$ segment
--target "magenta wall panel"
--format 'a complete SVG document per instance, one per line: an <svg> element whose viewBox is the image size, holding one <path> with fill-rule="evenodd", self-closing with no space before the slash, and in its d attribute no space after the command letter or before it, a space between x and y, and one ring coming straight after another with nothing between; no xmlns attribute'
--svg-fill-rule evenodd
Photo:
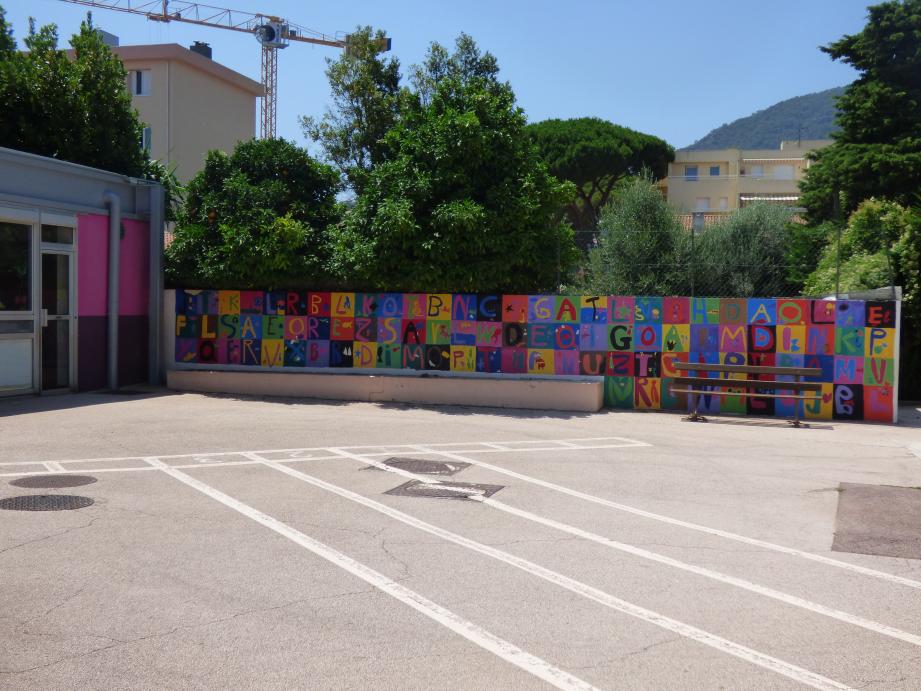
<svg viewBox="0 0 921 691"><path fill-rule="evenodd" d="M77 233L78 355L78 385L81 390L105 387L108 260L108 216L99 214L78 215ZM145 221L125 219L123 223L123 236L120 243L119 312L119 380L122 385L146 380L149 283L149 224Z"/></svg>
<svg viewBox="0 0 921 691"><path fill-rule="evenodd" d="M78 316L106 316L108 265L108 216L91 214L78 216ZM149 256L148 223L136 220L123 220L124 232L120 249L120 278L119 315L147 315L149 294Z"/></svg>

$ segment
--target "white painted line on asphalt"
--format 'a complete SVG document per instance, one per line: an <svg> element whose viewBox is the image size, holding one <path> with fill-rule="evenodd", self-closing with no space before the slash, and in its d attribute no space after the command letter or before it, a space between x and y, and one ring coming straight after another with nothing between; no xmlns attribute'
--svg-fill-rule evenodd
<svg viewBox="0 0 921 691"><path fill-rule="evenodd" d="M39 476L57 474L90 474L105 473L147 471L157 470L157 468L148 466L144 467L90 468L64 469L60 472L44 471L27 471L7 473L0 473L0 477ZM185 464L175 465L170 467L182 469L195 468L207 468L254 465L258 462L248 460L246 461L233 461L205 464ZM337 456L329 456L330 460L341 457Z"/></svg>
<svg viewBox="0 0 921 691"><path fill-rule="evenodd" d="M414 445L418 448L429 448L429 453L461 461L558 492L613 509L687 529L817 562L847 571L888 581L900 585L921 590L921 582L889 573L758 539L670 517L612 501L478 460L452 452L442 451L421 445Z"/></svg>
<svg viewBox="0 0 921 691"><path fill-rule="evenodd" d="M921 458L921 443L913 443L908 445L908 450L917 457Z"/></svg>
<svg viewBox="0 0 921 691"><path fill-rule="evenodd" d="M44 463L48 470L55 473L59 473L64 471L64 467L58 462L54 461L49 461Z"/></svg>
<svg viewBox="0 0 921 691"><path fill-rule="evenodd" d="M451 532L351 491L276 462L264 459L255 454L247 455L273 469L339 496L430 534L507 564L612 609L665 629L682 636L817 689L850 689L846 685L774 657L621 599L581 582L522 558ZM359 455L335 449L343 454L362 461L367 460Z"/></svg>
<svg viewBox="0 0 921 691"><path fill-rule="evenodd" d="M521 509L506 504L496 499L480 496L470 496L470 499L517 517L629 554L742 589L809 611L822 615L921 647L921 636L878 622L832 608L786 593L717 571L688 563L648 550L624 543ZM432 486L438 486L438 481L429 476L414 473L357 455L348 454L340 449L332 449L341 453L343 457ZM441 489L450 489L461 492L465 489L445 486Z"/></svg>
<svg viewBox="0 0 921 691"><path fill-rule="evenodd" d="M363 564L274 518L155 458L147 458L148 462L155 468L294 542L305 549L350 573L500 658L560 689L595 689L592 685L492 634L484 629Z"/></svg>
<svg viewBox="0 0 921 691"><path fill-rule="evenodd" d="M623 437L611 436L607 437L572 438L558 440L523 440L500 442L435 442L422 445L433 448L455 446L463 443L473 445L471 449L450 449L464 453L513 452L526 450L506 447L501 444L529 444L533 443L558 444L565 442L581 443L577 448L584 449L648 447L652 444ZM178 454L160 454L155 457L162 459L170 459L216 457L252 453L262 454L275 453L301 454L306 452L327 451L330 447L303 447L297 448L233 451L202 452ZM0 466L14 466L33 465L50 462L63 464L97 462L136 461L143 461L146 456L129 456L71 459L52 461L28 461L0 462ZM383 456L398 453L410 452L415 446L411 444L392 445L378 444L377 445L349 446L344 448L352 449L387 448L392 450L368 455ZM528 448L527 451L541 451L560 450L561 446L538 448ZM586 442L619 442L593 445L587 445ZM479 448L475 445L484 446L488 448Z"/></svg>

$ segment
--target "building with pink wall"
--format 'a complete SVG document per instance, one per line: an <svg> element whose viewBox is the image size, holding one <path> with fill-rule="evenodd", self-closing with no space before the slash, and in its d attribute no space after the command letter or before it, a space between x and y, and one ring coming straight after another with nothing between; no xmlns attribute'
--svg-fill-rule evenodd
<svg viewBox="0 0 921 691"><path fill-rule="evenodd" d="M159 324L163 219L163 193L160 185L52 159L0 148L0 395L111 388L143 382L159 383Z"/></svg>

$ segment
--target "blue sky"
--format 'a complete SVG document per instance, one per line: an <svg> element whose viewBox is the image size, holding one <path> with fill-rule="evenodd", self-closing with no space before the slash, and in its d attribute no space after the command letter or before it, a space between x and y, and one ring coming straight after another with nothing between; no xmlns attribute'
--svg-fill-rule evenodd
<svg viewBox="0 0 921 691"><path fill-rule="evenodd" d="M551 117L597 116L656 135L679 147L690 144L713 128L790 97L849 83L856 75L849 67L833 62L816 47L861 29L865 21L867 3L862 0L628 0L504 0L453 2L410 0L358 0L308 3L291 0L226 0L233 8L276 15L327 34L345 33L362 23L384 28L393 39L393 51L405 68L422 59L431 40L450 45L460 32L467 32L497 57L503 77L510 81L531 122ZM196 39L211 43L217 61L258 80L261 54L256 40L244 34L175 23L164 25L113 11L95 10L95 24L119 36L123 44L174 42L187 46ZM279 54L279 135L304 142L297 121L300 114L321 115L330 100L324 72L326 57L335 57L336 49L296 43ZM27 31L30 14L41 24L56 22L66 40L77 28L87 8L55 0L1 0L20 40ZM209 0L215 6L225 0Z"/></svg>

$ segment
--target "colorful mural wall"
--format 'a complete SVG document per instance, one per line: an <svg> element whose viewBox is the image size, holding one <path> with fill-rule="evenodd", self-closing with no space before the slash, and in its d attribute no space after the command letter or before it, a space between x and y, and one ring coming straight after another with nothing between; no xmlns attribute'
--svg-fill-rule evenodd
<svg viewBox="0 0 921 691"><path fill-rule="evenodd" d="M686 362L812 367L821 369L822 395L812 402L737 396L704 397L702 411L789 416L798 404L805 419L893 420L898 342L897 310L895 302L666 297L355 293L279 291L176 291L175 361L185 365L302 368L405 369L467 373L605 377L605 405L618 408L687 410L687 395L671 393L671 379L679 375L673 363Z"/></svg>

